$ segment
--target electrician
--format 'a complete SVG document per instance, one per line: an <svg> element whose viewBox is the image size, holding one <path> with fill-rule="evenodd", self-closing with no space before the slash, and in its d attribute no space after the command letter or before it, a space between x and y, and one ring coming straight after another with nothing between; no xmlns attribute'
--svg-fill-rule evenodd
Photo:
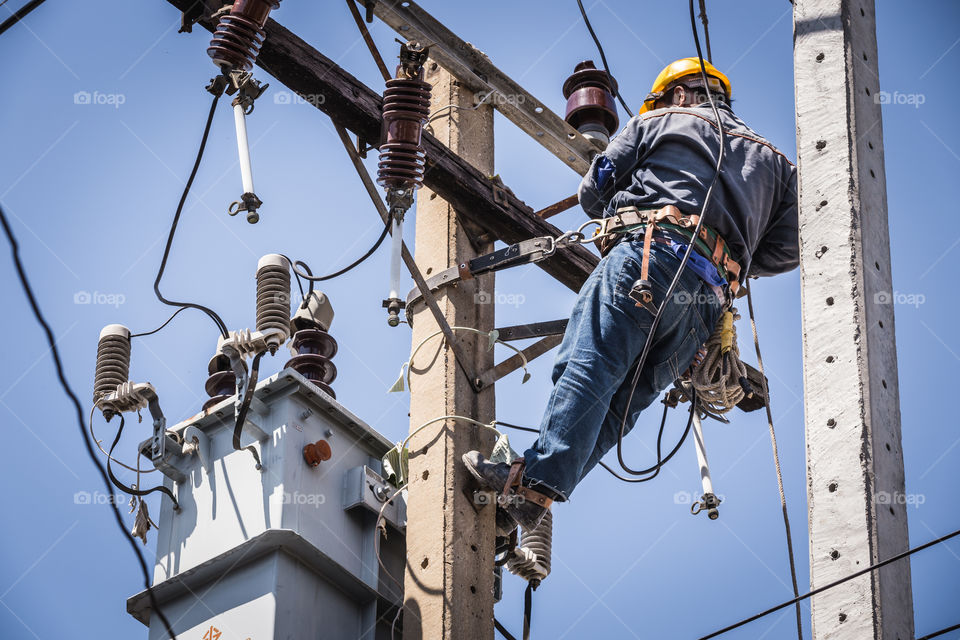
<svg viewBox="0 0 960 640"><path fill-rule="evenodd" d="M746 276L769 276L793 270L799 263L796 168L782 153L750 128L731 109L731 87L728 78L707 61L702 75L698 57L675 60L659 74L640 111L593 161L579 188L579 202L590 218L603 218L600 233L609 234L600 245L603 258L579 291L551 376L554 384L535 444L512 464L489 462L476 450L463 455L464 464L483 487L502 493L505 514L528 531L534 528L553 501L566 501L578 483L618 441L625 410L629 430L643 410L689 366ZM707 91L712 94L726 138L723 164L706 213L701 209L715 172L721 137ZM656 313L661 315L644 368L629 407L632 377ZM695 247L669 301L664 298L691 240ZM691 238L698 213L706 216L698 238Z"/></svg>

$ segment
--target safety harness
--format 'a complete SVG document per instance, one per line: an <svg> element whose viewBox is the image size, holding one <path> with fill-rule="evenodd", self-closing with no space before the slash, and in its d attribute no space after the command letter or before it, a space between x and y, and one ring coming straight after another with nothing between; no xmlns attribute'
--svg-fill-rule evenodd
<svg viewBox="0 0 960 640"><path fill-rule="evenodd" d="M512 462L508 476L500 497L501 501L508 501L512 499L510 495L516 495L520 496L525 500L533 503L545 509L549 509L554 500L541 493L522 485L522 479L525 462L524 458L517 458Z"/></svg>
<svg viewBox="0 0 960 640"><path fill-rule="evenodd" d="M641 281L648 281L650 248L652 242L655 242L654 231L658 228L669 230L679 234L690 241L700 218L696 215L685 216L675 205L667 205L659 209L641 210L633 206L619 208L614 216L603 218L596 235L603 237L599 242L601 255L605 255L626 233L643 230L644 234L643 255L641 266ZM740 264L733 258L727 242L714 230L703 224L694 244L699 253L708 258L716 267L721 276L728 282L731 294L735 296L739 290Z"/></svg>

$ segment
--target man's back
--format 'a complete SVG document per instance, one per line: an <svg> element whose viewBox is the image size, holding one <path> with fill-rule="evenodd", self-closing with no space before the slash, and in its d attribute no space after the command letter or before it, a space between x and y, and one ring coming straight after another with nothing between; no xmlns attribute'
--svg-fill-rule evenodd
<svg viewBox="0 0 960 640"><path fill-rule="evenodd" d="M719 135L709 103L693 107L657 109L633 118L602 154L596 157L580 188L580 204L593 217L608 216L624 205L650 210L672 203L687 215L700 213L706 191L714 175L719 147ZM798 263L796 179L796 168L771 144L754 132L725 105L719 103L718 107L726 136L726 146L721 174L713 193L705 222L727 241L739 263L753 275L772 275L793 269Z"/></svg>

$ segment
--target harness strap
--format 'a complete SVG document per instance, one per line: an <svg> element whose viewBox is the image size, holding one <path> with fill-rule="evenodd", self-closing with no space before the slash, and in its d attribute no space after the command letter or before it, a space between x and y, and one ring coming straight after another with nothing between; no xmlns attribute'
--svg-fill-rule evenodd
<svg viewBox="0 0 960 640"><path fill-rule="evenodd" d="M502 493L503 499L508 499L511 492L524 498L524 499L544 508L548 508L553 504L553 499L528 487L523 486L521 482L525 463L524 458L518 458L513 461L505 484Z"/></svg>

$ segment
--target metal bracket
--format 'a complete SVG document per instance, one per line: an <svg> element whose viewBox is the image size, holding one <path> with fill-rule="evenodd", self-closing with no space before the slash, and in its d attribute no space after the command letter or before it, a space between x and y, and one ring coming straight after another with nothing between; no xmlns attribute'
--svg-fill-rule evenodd
<svg viewBox="0 0 960 640"><path fill-rule="evenodd" d="M551 256L556 250L556 243L551 236L542 236L513 244L497 251L474 258L467 263L448 268L424 282L431 292L443 287L459 283L467 278L463 277L468 273L471 278L486 273L500 270L510 267L537 262ZM408 294L406 304L408 310L423 297L419 287L411 290Z"/></svg>
<svg viewBox="0 0 960 640"><path fill-rule="evenodd" d="M406 527L406 504L402 496L393 497L397 491L392 487L377 473L366 465L362 465L348 470L344 475L343 492L343 509L347 510L362 507L379 516L383 504L392 498L391 502L383 511L384 519L400 532L404 531Z"/></svg>
<svg viewBox="0 0 960 640"><path fill-rule="evenodd" d="M561 319L557 320L541 322L497 328L498 339L502 342L507 342L537 337L541 338L549 336L562 336L569 321L568 319Z"/></svg>
<svg viewBox="0 0 960 640"><path fill-rule="evenodd" d="M521 351L522 357L519 353L514 355L484 372L477 379L478 384L483 387L489 386L524 365L524 359L528 363L559 345L562 340L562 336L553 335L543 338Z"/></svg>
<svg viewBox="0 0 960 640"><path fill-rule="evenodd" d="M377 2L373 8L374 14L406 39L414 39L424 43L431 43L431 58L448 70L462 83L473 91L486 95L492 94L488 101L505 116L555 156L581 175L585 174L597 149L591 142L497 67L479 50L453 33L416 3L412 2ZM364 4L369 9L369 0L355 0Z"/></svg>
<svg viewBox="0 0 960 640"><path fill-rule="evenodd" d="M184 430L183 435L185 442L183 449L184 454L192 453L196 453L205 472L209 474L213 469L212 462L210 456L210 448L209 439L196 425L191 425Z"/></svg>

